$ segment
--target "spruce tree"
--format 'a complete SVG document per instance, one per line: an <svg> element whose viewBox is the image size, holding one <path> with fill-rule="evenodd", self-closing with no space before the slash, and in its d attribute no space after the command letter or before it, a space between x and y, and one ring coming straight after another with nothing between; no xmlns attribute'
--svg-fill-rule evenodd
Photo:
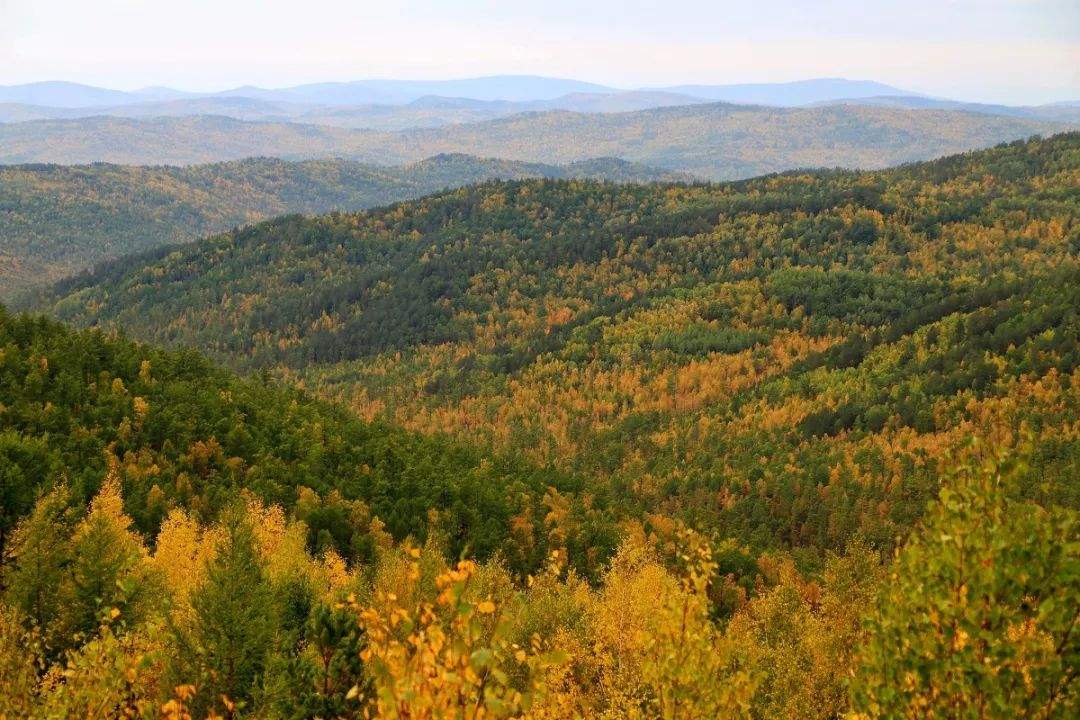
<svg viewBox="0 0 1080 720"><path fill-rule="evenodd" d="M224 537L208 567L205 580L193 595L194 623L191 635L191 645L198 663L196 683L199 688L198 704L204 708L221 703L220 710L230 714L232 706L242 707L250 702L262 676L272 644L274 627L274 605L269 583L262 561L257 552L252 527L240 509L232 509L223 520Z"/></svg>

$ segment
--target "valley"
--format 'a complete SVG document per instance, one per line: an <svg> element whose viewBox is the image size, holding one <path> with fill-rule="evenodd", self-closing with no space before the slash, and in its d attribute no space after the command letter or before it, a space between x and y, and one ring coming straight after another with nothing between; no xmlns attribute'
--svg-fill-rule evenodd
<svg viewBox="0 0 1080 720"><path fill-rule="evenodd" d="M614 84L529 75L230 86L214 61L216 90L189 92L162 85L120 90L57 80L0 87L0 712L1 719L134 718L149 720L691 720L1070 719L1080 711L1080 121L1074 101L1044 102L1034 82L1018 91L1031 104L957 101L874 81L829 77L779 82ZM234 38L239 58L281 10L271 3ZM334 33L337 15L308 35L286 28L290 53ZM797 37L782 33L767 54L802 51ZM409 67L429 50L408 27ZM206 41L188 61L212 61L217 43ZM1011 3L1009 13L1047 12L1048 4ZM193 5L171 19L178 28L201 11ZM956 25L981 26L998 6ZM440 37L465 31L442 18ZM747 25L733 6L722 20Z"/></svg>
<svg viewBox="0 0 1080 720"><path fill-rule="evenodd" d="M887 542L912 522L939 483L937 467L973 435L991 439L1001 430L1070 406L1077 363L1075 203L1080 151L1074 134L874 173L796 173L725 185L605 185L584 181L525 180L482 184L359 214L277 220L110 267L60 285L45 307L69 324L122 329L153 343L194 347L240 369L268 371L347 404L363 416L428 434L453 436L496 452L518 451L535 463L601 479L644 507L660 508L749 541L841 548L855 534ZM1047 475L1067 477L1078 460L1072 440L1060 439L1073 450L1047 455ZM1018 401L1034 393L1047 406Z"/></svg>

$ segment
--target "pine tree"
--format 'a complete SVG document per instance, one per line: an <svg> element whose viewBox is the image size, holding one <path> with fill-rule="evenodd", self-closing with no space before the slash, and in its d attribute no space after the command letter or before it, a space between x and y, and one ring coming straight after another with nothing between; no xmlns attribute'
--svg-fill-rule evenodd
<svg viewBox="0 0 1080 720"><path fill-rule="evenodd" d="M0 566L2 564L9 535L19 519L26 515L32 508L35 498L35 490L41 480L50 476L54 470L46 441L35 438L24 438L13 432L0 432Z"/></svg>
<svg viewBox="0 0 1080 720"><path fill-rule="evenodd" d="M363 702L370 693L369 683L365 676L361 654L363 647L363 633L353 612L346 608L319 603L312 608L303 627L303 634L278 652L274 669L277 700L275 704L281 716L293 720L316 717L323 718L343 718L360 717Z"/></svg>

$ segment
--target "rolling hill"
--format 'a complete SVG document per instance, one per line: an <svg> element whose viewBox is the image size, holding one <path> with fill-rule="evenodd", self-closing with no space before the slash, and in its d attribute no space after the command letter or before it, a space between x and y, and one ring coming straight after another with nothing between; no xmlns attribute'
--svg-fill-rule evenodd
<svg viewBox="0 0 1080 720"><path fill-rule="evenodd" d="M260 156L300 159L339 157L380 164L403 164L441 153L462 153L528 162L566 163L604 155L716 180L735 179L799 167L879 168L1070 128L1070 124L945 110L929 110L847 105L796 109L702 104L615 113L532 112L481 122L388 132L276 122L247 123L228 118L204 116L142 119L102 117L0 124L0 163L85 163L102 161L129 164L193 164Z"/></svg>
<svg viewBox="0 0 1080 720"><path fill-rule="evenodd" d="M792 172L729 184L634 185L545 179L488 182L358 213L283 218L120 262L58 287L50 311L93 329L75 330L39 316L0 314L0 711L19 717L175 716L326 717L472 716L737 718L954 716L1071 718L1076 716L1080 537L1080 135L1071 133L879 172ZM242 378L188 350L159 350L130 341L121 332L167 344L193 344L252 374ZM315 399L293 382L351 405L351 410Z"/></svg>
<svg viewBox="0 0 1080 720"><path fill-rule="evenodd" d="M443 502L449 525L464 544L487 556L505 539L506 522L492 522L491 512L507 521L512 509L491 507L475 515L478 504L518 502L504 491L513 482L529 487L537 507L549 483L573 492L573 481L564 475L480 453L466 445L424 437L382 424L363 422L344 410L288 388L242 379L193 353L168 353L96 332L77 332L41 318L12 316L0 305L0 347L5 348L0 383L0 457L5 463L4 512L0 519L0 552L11 530L11 520L24 513L42 488L64 481L74 504L86 504L97 490L112 461L128 474L123 490L139 531L157 533L167 506L185 507L209 520L224 509L239 484L265 500L293 507L301 487L349 499L375 503L374 511L398 539L422 536L429 528L419 518L434 502ZM154 471L139 474L130 463L136 458ZM56 414L40 413L45 402L57 408ZM10 469L22 467L28 473L9 476ZM493 531L504 536L482 539L484 533ZM339 549L350 554L347 538ZM452 517L459 510L470 516Z"/></svg>
<svg viewBox="0 0 1080 720"><path fill-rule="evenodd" d="M293 213L322 213L334 210L355 210L417 197L447 188L499 178L587 178L618 181L686 180L690 178L614 159L599 159L558 166L492 160L458 155L441 155L404 167L382 167L335 160L292 162L266 158L192 167L146 167L98 164L86 166L31 165L0 167L0 300L90 267L101 261L171 243L182 242L277 215Z"/></svg>
<svg viewBox="0 0 1080 720"><path fill-rule="evenodd" d="M576 160L589 147L597 154L609 155L718 180L737 179L795 168L820 167L877 168L941 156L945 154L1067 128L1069 125L944 111L925 111L853 106L790 109L712 104L651 109L638 112L591 115L562 112L525 114L482 123L402 132L382 146L400 148L399 153L419 146L437 152L470 152L518 160L561 162Z"/></svg>
<svg viewBox="0 0 1080 720"><path fill-rule="evenodd" d="M1009 444L1025 424L1047 450L1034 461L1048 484L1036 490L1075 502L1080 440L1075 432L1080 382L1080 225L1080 134L1067 134L880 172L799 172L722 185L603 185L585 181L536 180L488 183L352 215L284 218L108 267L57 287L48 310L74 324L120 329L148 342L196 347L238 368L272 370L349 404L362 414L428 433L447 434L592 477L635 496L639 503L756 543L839 547L856 535L886 544L914 520L939 486L943 464L972 436Z"/></svg>
<svg viewBox="0 0 1080 720"><path fill-rule="evenodd" d="M578 112L622 112L669 106L710 102L699 98L672 93L644 91L605 93L574 93L550 100L511 101L489 101L439 96L424 96L405 104L330 105L282 101L235 96L181 98L82 108L53 107L15 103L0 103L0 123L40 120L64 120L93 117L148 118L217 115L245 121L284 122L389 131L489 120L525 112L548 110L568 110Z"/></svg>
<svg viewBox="0 0 1080 720"><path fill-rule="evenodd" d="M956 110L966 112L1076 123L1080 122L1080 106L1064 103L1033 106L1018 106L965 102L918 96L898 96L885 95L828 101L820 104L833 105L849 104L923 109Z"/></svg>
<svg viewBox="0 0 1080 720"><path fill-rule="evenodd" d="M355 106L310 104L227 96L204 98L187 98L113 106L72 109L10 103L0 105L0 123L26 122L36 120L68 120L105 117L142 119L177 118L211 115L249 122L284 122L346 128L392 131L418 127L436 127L453 123L476 122L506 116L529 109L522 104L477 101L446 98L423 98L405 105L372 104Z"/></svg>

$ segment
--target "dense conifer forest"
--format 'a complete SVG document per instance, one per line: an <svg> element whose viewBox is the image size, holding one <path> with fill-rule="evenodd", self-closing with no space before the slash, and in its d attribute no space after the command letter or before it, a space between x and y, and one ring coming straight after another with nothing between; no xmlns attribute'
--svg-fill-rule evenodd
<svg viewBox="0 0 1080 720"><path fill-rule="evenodd" d="M105 265L54 287L29 314L0 311L0 545L0 717L472 718L1071 718L1080 710L1080 525L1080 136L1074 132L882 171L795 171L732 183L620 184L579 179L490 181L362 212L285 217Z"/></svg>

